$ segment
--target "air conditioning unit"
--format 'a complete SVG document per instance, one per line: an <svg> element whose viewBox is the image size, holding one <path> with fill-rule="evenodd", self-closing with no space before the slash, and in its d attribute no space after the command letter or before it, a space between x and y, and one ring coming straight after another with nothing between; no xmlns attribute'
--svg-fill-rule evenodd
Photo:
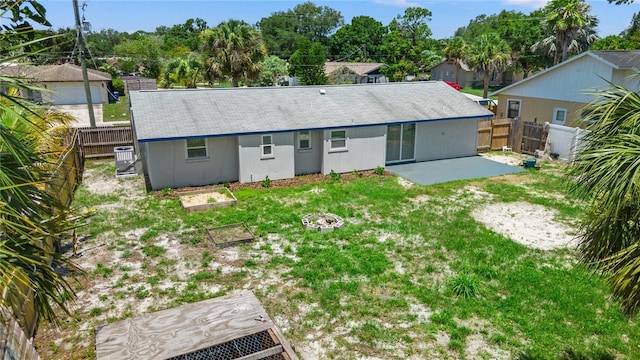
<svg viewBox="0 0 640 360"><path fill-rule="evenodd" d="M134 146L122 146L120 147L114 147L115 162L116 170L116 178L136 176L137 174L135 166L136 159L134 153Z"/></svg>

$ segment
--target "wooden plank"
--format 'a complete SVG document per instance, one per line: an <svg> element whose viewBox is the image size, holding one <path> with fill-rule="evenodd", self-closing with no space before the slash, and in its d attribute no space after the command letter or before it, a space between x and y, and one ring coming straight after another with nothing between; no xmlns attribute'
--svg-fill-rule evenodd
<svg viewBox="0 0 640 360"><path fill-rule="evenodd" d="M297 355L296 357L295 352L291 346L286 340L277 327L275 327L275 326L271 329L278 339L280 339L280 343L284 349L284 353L285 354L289 356L285 358L288 358L292 360L298 360Z"/></svg>
<svg viewBox="0 0 640 360"><path fill-rule="evenodd" d="M492 119L481 119L478 123L478 131L476 149L477 152L488 151L491 145L492 123Z"/></svg>
<svg viewBox="0 0 640 360"><path fill-rule="evenodd" d="M233 339L274 328L274 324L251 291L217 298L128 319L96 328L96 354L98 360L127 359L165 359L185 354L227 342Z"/></svg>
<svg viewBox="0 0 640 360"><path fill-rule="evenodd" d="M277 346L267 349L251 354L234 359L237 360L257 360L269 357L270 356L279 354L283 352L284 350L282 346L281 345L277 345Z"/></svg>

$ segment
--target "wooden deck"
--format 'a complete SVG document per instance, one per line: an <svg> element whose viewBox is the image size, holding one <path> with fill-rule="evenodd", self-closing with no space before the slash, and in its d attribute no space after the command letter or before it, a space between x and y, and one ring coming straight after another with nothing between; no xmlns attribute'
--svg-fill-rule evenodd
<svg viewBox="0 0 640 360"><path fill-rule="evenodd" d="M225 350L223 345L241 338L262 333L268 333L274 345L270 348L255 349L253 355L242 354L232 358L244 359L253 358L257 355L271 354L279 354L282 359L297 359L296 355L252 292L241 292L243 293L221 297L128 319L96 328L96 355L98 360L133 359L168 359L195 352L200 350L213 353ZM203 350L221 345L223 349ZM204 358L217 358L213 356Z"/></svg>

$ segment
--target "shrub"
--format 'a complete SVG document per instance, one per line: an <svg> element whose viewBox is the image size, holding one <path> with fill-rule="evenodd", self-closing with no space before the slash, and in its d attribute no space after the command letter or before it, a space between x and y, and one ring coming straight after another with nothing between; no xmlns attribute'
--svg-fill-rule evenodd
<svg viewBox="0 0 640 360"><path fill-rule="evenodd" d="M262 187L267 188L271 186L271 178L270 180L268 176L264 177L266 178L261 182Z"/></svg>
<svg viewBox="0 0 640 360"><path fill-rule="evenodd" d="M383 167L379 166L378 166L372 171L376 174L379 175L383 175L385 173L385 169Z"/></svg>
<svg viewBox="0 0 640 360"><path fill-rule="evenodd" d="M119 78L115 78L112 80L113 90L116 91L121 95L125 94L124 93L124 81Z"/></svg>
<svg viewBox="0 0 640 360"><path fill-rule="evenodd" d="M332 168L329 175L333 181L339 181L341 177L342 176L338 173L336 173Z"/></svg>
<svg viewBox="0 0 640 360"><path fill-rule="evenodd" d="M449 280L449 286L454 293L458 296L465 298L469 298L474 297L479 293L479 284L478 280L474 277L466 273L461 273L456 278Z"/></svg>

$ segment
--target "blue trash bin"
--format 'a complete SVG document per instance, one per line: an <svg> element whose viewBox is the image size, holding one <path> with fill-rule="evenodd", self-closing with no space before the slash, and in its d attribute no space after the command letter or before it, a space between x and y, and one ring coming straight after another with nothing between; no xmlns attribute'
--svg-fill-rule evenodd
<svg viewBox="0 0 640 360"><path fill-rule="evenodd" d="M117 102L119 99L119 93L118 91L114 91L113 94L114 100Z"/></svg>

